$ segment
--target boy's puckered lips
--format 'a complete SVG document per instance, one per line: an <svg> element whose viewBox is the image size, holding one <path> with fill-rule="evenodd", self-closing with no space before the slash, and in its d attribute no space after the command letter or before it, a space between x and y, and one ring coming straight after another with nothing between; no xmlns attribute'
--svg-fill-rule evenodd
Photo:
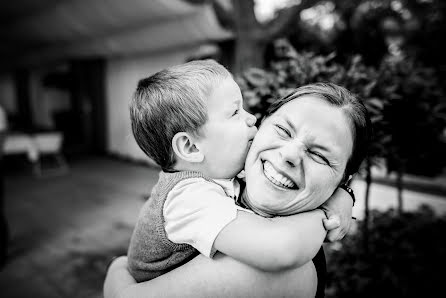
<svg viewBox="0 0 446 298"><path fill-rule="evenodd" d="M252 142L254 138L257 133L257 127L254 126L250 128L250 132L249 141Z"/></svg>

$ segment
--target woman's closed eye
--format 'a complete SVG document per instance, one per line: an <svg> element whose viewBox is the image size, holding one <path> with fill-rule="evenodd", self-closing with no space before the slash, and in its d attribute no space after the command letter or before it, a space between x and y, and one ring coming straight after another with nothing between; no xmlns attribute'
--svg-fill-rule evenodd
<svg viewBox="0 0 446 298"><path fill-rule="evenodd" d="M276 126L275 124L276 130L280 136L285 137L291 137L291 132L286 128L281 125L276 124Z"/></svg>
<svg viewBox="0 0 446 298"><path fill-rule="evenodd" d="M232 116L235 116L239 114L240 113L240 109L236 109L233 113Z"/></svg>
<svg viewBox="0 0 446 298"><path fill-rule="evenodd" d="M325 156L318 152L310 150L307 150L307 151L310 155L313 160L318 163L323 164L330 166L330 164L328 160Z"/></svg>

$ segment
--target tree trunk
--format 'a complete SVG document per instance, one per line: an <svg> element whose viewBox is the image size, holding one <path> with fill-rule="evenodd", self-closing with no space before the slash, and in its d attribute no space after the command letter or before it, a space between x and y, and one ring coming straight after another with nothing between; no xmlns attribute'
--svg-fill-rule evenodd
<svg viewBox="0 0 446 298"><path fill-rule="evenodd" d="M403 194L402 196L403 188L403 180L402 182L403 173L404 173L402 169L400 167L397 172L397 180L396 178L397 190L398 204L397 208L398 214L400 214L401 215L403 211Z"/></svg>
<svg viewBox="0 0 446 298"><path fill-rule="evenodd" d="M248 69L251 67L264 67L264 61L263 57L266 46L266 35L257 20L254 13L254 0L233 0L234 17L235 25L235 34L236 38L235 49L235 59L234 72L239 74L244 70Z"/></svg>
<svg viewBox="0 0 446 298"><path fill-rule="evenodd" d="M222 26L234 32L235 40L235 48L234 53L235 58L233 72L239 74L245 70L254 67L264 67L265 61L264 57L267 44L280 37L284 36L292 30L300 16L300 12L304 9L312 6L320 0L303 0L297 5L281 10L275 18L267 23L259 23L255 16L254 7L255 5L254 0L232 0L230 10L218 0L211 1L217 18ZM188 0L192 3L204 3L204 0Z"/></svg>
<svg viewBox="0 0 446 298"><path fill-rule="evenodd" d="M244 70L248 69L252 67L257 67L264 68L264 54L266 46L266 43L261 40L247 36L239 35L236 42L235 51L235 56L234 73L240 74Z"/></svg>
<svg viewBox="0 0 446 298"><path fill-rule="evenodd" d="M369 157L367 157L366 160L366 181L365 202L365 207L364 220L363 229L364 243L363 242L365 254L366 253L367 255L369 251L369 203L370 189L372 181L371 176L371 162Z"/></svg>

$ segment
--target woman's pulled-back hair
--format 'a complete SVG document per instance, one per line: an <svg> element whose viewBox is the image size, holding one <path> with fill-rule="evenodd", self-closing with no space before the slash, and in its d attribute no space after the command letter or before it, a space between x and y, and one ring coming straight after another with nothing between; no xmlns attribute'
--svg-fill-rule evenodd
<svg viewBox="0 0 446 298"><path fill-rule="evenodd" d="M352 154L347 163L344 175L344 179L358 171L361 164L367 154L371 136L371 123L366 109L362 102L349 91L342 87L332 83L314 83L297 88L286 96L274 102L268 110L265 117L270 116L286 103L293 100L306 95L311 95L322 99L334 106L341 108L345 113L350 123L353 136L353 145Z"/></svg>
<svg viewBox="0 0 446 298"><path fill-rule="evenodd" d="M213 90L224 80L232 76L226 68L213 60L202 60L189 62L181 65L174 66L158 72L153 75L138 82L137 88L130 102L130 112L131 124L134 137L140 148L164 170L171 170L175 162L175 156L172 147L172 139L177 132L186 132L198 135L198 131L207 122L207 100L211 95Z"/></svg>

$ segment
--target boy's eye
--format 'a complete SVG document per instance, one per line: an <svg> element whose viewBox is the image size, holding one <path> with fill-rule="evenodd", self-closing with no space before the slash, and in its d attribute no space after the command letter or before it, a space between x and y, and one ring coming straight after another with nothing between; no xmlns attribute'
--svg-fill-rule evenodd
<svg viewBox="0 0 446 298"><path fill-rule="evenodd" d="M275 125L280 136L285 137L291 137L291 134L289 130L284 127L280 125Z"/></svg>
<svg viewBox="0 0 446 298"><path fill-rule="evenodd" d="M239 114L239 109L236 109L232 115L232 116L236 116L235 115Z"/></svg>
<svg viewBox="0 0 446 298"><path fill-rule="evenodd" d="M308 150L309 154L311 155L312 159L319 163L323 164L330 165L328 161L323 155L319 153L314 151Z"/></svg>

